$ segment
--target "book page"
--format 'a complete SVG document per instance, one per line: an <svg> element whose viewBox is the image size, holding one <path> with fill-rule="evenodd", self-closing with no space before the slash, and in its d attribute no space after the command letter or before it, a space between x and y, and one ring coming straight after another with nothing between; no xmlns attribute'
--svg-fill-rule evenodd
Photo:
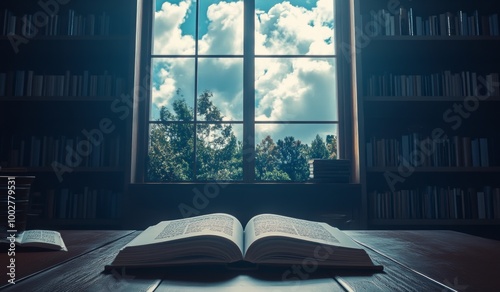
<svg viewBox="0 0 500 292"><path fill-rule="evenodd" d="M223 237L235 242L242 252L243 250L243 229L241 224L235 217L228 214L218 213L215 214L205 215L189 218L167 221L163 221L147 229L125 246L135 246L151 244L198 236L209 235L213 235Z"/></svg>
<svg viewBox="0 0 500 292"><path fill-rule="evenodd" d="M271 236L282 236L300 239L324 244L341 246L345 247L360 248L356 243L341 231L325 223L311 221L278 215L268 214L262 214L251 218L245 228L245 250L255 241L261 238Z"/></svg>
<svg viewBox="0 0 500 292"><path fill-rule="evenodd" d="M65 244L59 232L55 231L45 230L28 230L20 234L17 240L20 244L27 246L38 246L43 247L43 245L50 245L57 246L61 248L61 250L67 251Z"/></svg>

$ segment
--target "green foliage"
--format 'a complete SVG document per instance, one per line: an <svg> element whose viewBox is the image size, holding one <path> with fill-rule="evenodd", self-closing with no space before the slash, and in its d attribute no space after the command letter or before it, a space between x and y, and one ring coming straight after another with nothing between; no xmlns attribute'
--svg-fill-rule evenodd
<svg viewBox="0 0 500 292"><path fill-rule="evenodd" d="M192 161L193 153L193 139L186 138L184 146L181 142L182 137L179 135L169 135L169 133L175 133L186 132L184 127L189 125L175 125L153 124L150 131L149 155L148 159L147 176L150 181L179 181L190 180L192 177L193 164L188 162Z"/></svg>
<svg viewBox="0 0 500 292"><path fill-rule="evenodd" d="M326 140L326 146L329 154L328 159L337 159L337 136L331 135L327 135Z"/></svg>
<svg viewBox="0 0 500 292"><path fill-rule="evenodd" d="M310 149L309 156L312 159L316 158L319 159L327 159L329 156L329 152L325 143L324 143L322 138L318 135L317 134L315 140L312 141Z"/></svg>
<svg viewBox="0 0 500 292"><path fill-rule="evenodd" d="M284 140L278 140L277 145L279 153L280 161L279 169L287 173L291 181L306 181L309 175L308 156L308 149L307 145L302 144L300 140L295 140L294 137L289 136L284 138Z"/></svg>
<svg viewBox="0 0 500 292"><path fill-rule="evenodd" d="M280 181L291 180L287 173L280 169L281 153L271 137L267 136L266 138L261 141L261 143L256 145L255 161L256 177L257 180L270 181Z"/></svg>
<svg viewBox="0 0 500 292"><path fill-rule="evenodd" d="M197 147L196 151L198 172L197 179L202 180L233 180L242 179L242 154L241 147L232 131L232 126L220 123L224 117L210 99L214 95L206 90L200 96L198 100L198 113L203 120L207 122L215 122L213 123L203 123L199 124L197 132Z"/></svg>
<svg viewBox="0 0 500 292"><path fill-rule="evenodd" d="M214 94L205 90L197 99L197 129L194 128L194 122L193 109L189 107L184 99L177 99L172 105L173 113L165 107L161 107L159 120L151 125L147 165L147 176L150 181L239 180L243 179L243 151L242 142L237 140L231 125L223 123L223 116L220 111L211 100ZM260 181L306 181L309 176L309 168L308 161L313 158L330 159L337 159L337 137L333 135L327 135L325 143L318 134L309 146L291 136L286 137L275 142L269 135L255 146L255 165L256 179Z"/></svg>

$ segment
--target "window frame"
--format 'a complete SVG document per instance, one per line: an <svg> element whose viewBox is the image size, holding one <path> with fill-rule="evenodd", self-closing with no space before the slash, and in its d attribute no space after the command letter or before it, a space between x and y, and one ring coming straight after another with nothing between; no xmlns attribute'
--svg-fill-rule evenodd
<svg viewBox="0 0 500 292"><path fill-rule="evenodd" d="M255 139L245 139L245 137L255 137L255 126L259 124L279 123L298 124L318 124L325 123L337 125L337 154L339 158L351 160L353 172L351 181L357 183L360 178L356 175L358 168L357 127L356 102L353 97L352 68L352 59L350 47L352 43L351 32L351 10L352 0L334 0L335 36L335 55L256 55L254 38L245 38L243 48L243 89L244 95L243 122L225 121L220 122L227 124L243 124L243 161L243 181L228 181L228 183L267 183L267 181L255 181L255 160L253 159L256 143ZM336 122L326 121L284 121L271 122L255 121L255 69L254 65L256 58L262 57L305 58L334 58L336 66L337 86L337 99L338 113ZM146 177L150 119L151 77L150 63L152 59L152 45L154 0L137 0L138 14L135 65L134 107L133 112L131 167L131 183L197 183L204 182L196 179L189 181L147 182ZM254 0L244 0L244 27L245 33L254 32L255 28L254 16L255 12ZM269 183L306 183L308 182L285 181L269 181ZM212 55L200 55L200 57L221 57Z"/></svg>

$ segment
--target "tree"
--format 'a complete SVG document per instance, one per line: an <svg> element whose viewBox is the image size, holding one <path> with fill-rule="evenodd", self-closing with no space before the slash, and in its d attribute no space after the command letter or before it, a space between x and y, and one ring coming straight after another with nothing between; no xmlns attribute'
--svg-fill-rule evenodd
<svg viewBox="0 0 500 292"><path fill-rule="evenodd" d="M255 161L256 175L257 180L268 181L280 181L291 180L288 174L280 169L280 157L281 153L271 137L267 136L266 138L262 140L260 144L256 145Z"/></svg>
<svg viewBox="0 0 500 292"><path fill-rule="evenodd" d="M172 105L172 111L165 107L160 108L160 117L157 122L151 124L147 164L147 176L150 181L180 181L203 180L241 180L243 176L243 159L242 142L237 140L231 125L223 122L224 117L218 108L212 103L213 94L207 90L198 96L196 113L198 122L195 130L193 109L188 106L179 91L180 98L174 101ZM326 135L326 143L318 134L309 146L290 136L276 142L269 135L255 146L255 172L257 180L270 181L306 181L309 176L309 168L308 161L313 158L330 159L337 159L337 137L333 135Z"/></svg>
<svg viewBox="0 0 500 292"><path fill-rule="evenodd" d="M208 91L204 91L200 96L197 103L199 116L207 123L201 123L198 125L197 134L196 154L197 158L197 178L201 180L233 180L242 178L242 147L235 136L231 125L219 123L223 120L223 116L220 111L211 100L213 94Z"/></svg>
<svg viewBox="0 0 500 292"><path fill-rule="evenodd" d="M310 149L309 154L310 159L325 159L329 158L329 152L326 145L323 140L319 135L316 135L316 139L312 141Z"/></svg>
<svg viewBox="0 0 500 292"><path fill-rule="evenodd" d="M326 146L329 154L328 159L336 159L338 158L337 151L337 136L333 135L327 135L326 140Z"/></svg>
<svg viewBox="0 0 500 292"><path fill-rule="evenodd" d="M280 163L279 167L283 172L287 173L292 181L303 181L307 180L309 175L308 162L308 146L303 144L302 144L300 140L295 140L293 136L289 136L284 138L284 140L278 140L277 144L279 153Z"/></svg>
<svg viewBox="0 0 500 292"><path fill-rule="evenodd" d="M160 116L158 123L152 124L150 132L149 154L147 164L147 171L148 179L152 181L178 181L193 180L195 177L200 180L233 180L242 178L242 158L241 143L237 141L232 129L231 125L223 124L223 116L211 100L213 94L205 90L199 97L197 102L199 119L203 121L195 131L193 122L193 111L186 103L185 98L177 99L173 104L173 113L167 107L160 108ZM194 145L195 133L196 131L196 165L197 173L194 174L195 164Z"/></svg>
<svg viewBox="0 0 500 292"><path fill-rule="evenodd" d="M193 177L193 133L194 133L192 124L176 123L164 123L172 120L187 121L191 121L193 118L192 112L187 105L184 100L176 100L173 104L174 113L172 113L165 107L160 108L160 114L159 123L151 125L147 165L147 176L150 181L177 181L188 180Z"/></svg>

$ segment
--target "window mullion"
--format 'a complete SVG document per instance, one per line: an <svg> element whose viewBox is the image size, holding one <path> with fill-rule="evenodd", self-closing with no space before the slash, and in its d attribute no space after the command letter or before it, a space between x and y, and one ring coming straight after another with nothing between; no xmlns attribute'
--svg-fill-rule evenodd
<svg viewBox="0 0 500 292"><path fill-rule="evenodd" d="M195 35L195 54L194 59L195 57L194 79L195 77L194 84L194 90L193 88L194 96L194 107L193 112L194 110L193 121L193 154L193 177L192 179L196 181L198 172L197 165L197 159L198 161L197 152L197 128L198 122L197 124L198 118L197 120L198 112L197 102L198 94L198 72L199 54L198 49L199 51L199 21L200 1L196 1Z"/></svg>
<svg viewBox="0 0 500 292"><path fill-rule="evenodd" d="M254 124L255 118L255 96L254 92L255 78L255 42L254 38L255 24L255 0L244 0L244 46L243 69L243 140L243 180L246 182L253 182L255 179L255 128Z"/></svg>

